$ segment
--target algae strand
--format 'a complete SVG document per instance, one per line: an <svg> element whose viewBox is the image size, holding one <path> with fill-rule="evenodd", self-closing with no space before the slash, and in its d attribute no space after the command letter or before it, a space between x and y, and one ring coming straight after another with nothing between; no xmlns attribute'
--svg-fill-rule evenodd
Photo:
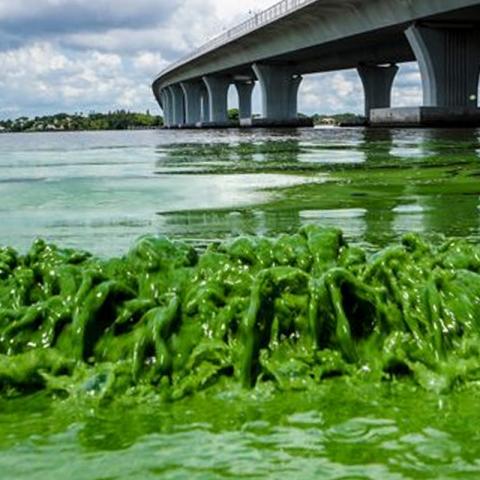
<svg viewBox="0 0 480 480"><path fill-rule="evenodd" d="M37 240L27 254L21 255L11 248L0 249L0 391L22 393L45 389L94 394L108 397L138 388L151 388L168 398L180 398L225 380L251 389L260 382L273 382L279 389L306 388L334 375L367 376L380 380L405 375L425 388L443 392L458 383L480 380L480 246L461 240L450 240L435 246L415 235L406 235L400 243L371 254L347 244L339 230L308 226L293 234L276 238L244 237L220 244L212 244L202 253L187 245L160 237L142 237L124 257L104 260L79 251L64 249Z"/></svg>

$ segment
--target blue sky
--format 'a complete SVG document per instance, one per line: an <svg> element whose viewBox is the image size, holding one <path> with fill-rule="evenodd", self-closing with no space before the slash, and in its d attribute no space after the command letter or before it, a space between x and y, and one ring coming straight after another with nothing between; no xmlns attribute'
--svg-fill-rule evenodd
<svg viewBox="0 0 480 480"><path fill-rule="evenodd" d="M166 65L200 45L215 35L248 17L250 11L261 10L273 4L273 0L0 0L0 119L60 112L106 111L121 108L139 111L159 111L150 90L151 79ZM302 85L299 98L299 109L305 113L331 113L349 111L362 112L363 93L356 71L345 71L306 77ZM420 103L421 95L419 72L415 64L403 65L395 84L393 95L393 105L414 105ZM260 93L257 87L254 96L254 110L259 111ZM235 106L236 98L233 89L230 93L230 106Z"/></svg>

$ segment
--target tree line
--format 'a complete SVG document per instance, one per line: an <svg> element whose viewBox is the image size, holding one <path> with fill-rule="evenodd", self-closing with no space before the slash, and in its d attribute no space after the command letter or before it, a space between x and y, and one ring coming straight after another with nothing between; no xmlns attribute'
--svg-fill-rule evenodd
<svg viewBox="0 0 480 480"><path fill-rule="evenodd" d="M87 114L79 113L72 114L60 113L54 115L38 116L31 118L23 116L15 119L4 120L0 120L0 130L12 132L43 131L67 131L90 130L123 130L132 129L155 128L163 126L163 118L158 115L153 115L148 111L144 113L133 112L122 110L118 110L113 112L103 113L91 112Z"/></svg>

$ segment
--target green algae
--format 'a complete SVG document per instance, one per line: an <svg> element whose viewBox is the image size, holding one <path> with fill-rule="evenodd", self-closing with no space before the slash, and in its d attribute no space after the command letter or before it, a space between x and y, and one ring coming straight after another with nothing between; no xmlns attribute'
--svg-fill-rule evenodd
<svg viewBox="0 0 480 480"><path fill-rule="evenodd" d="M463 240L450 240L436 246L411 233L398 243L369 255L359 247L348 245L339 230L305 226L296 233L275 238L243 237L210 246L202 253L185 244L155 237L142 237L125 257L102 260L80 251L59 248L38 240L24 256L9 248L0 249L0 391L9 396L44 390L108 398L131 391L154 391L165 399L178 399L215 385L253 387L268 383L281 390L308 389L335 375L378 381L407 376L423 388L437 392L448 391L456 385L480 380L480 246Z"/></svg>

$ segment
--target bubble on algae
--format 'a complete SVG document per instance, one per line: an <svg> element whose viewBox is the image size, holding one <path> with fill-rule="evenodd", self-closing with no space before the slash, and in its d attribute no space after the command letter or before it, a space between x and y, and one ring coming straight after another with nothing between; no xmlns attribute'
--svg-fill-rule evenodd
<svg viewBox="0 0 480 480"><path fill-rule="evenodd" d="M0 391L6 394L47 390L108 398L141 389L151 390L168 399L177 399L214 385L240 385L248 389L268 382L280 389L308 389L333 376L348 376L377 381L406 376L425 389L444 392L458 384L480 380L480 246L459 239L435 246L414 235L406 235L401 242L368 256L361 248L347 245L340 231L307 225L294 234L276 238L244 237L211 246L201 254L184 244L157 237L142 237L125 257L102 260L80 251L61 249L38 240L25 256L8 247L0 250Z"/></svg>

